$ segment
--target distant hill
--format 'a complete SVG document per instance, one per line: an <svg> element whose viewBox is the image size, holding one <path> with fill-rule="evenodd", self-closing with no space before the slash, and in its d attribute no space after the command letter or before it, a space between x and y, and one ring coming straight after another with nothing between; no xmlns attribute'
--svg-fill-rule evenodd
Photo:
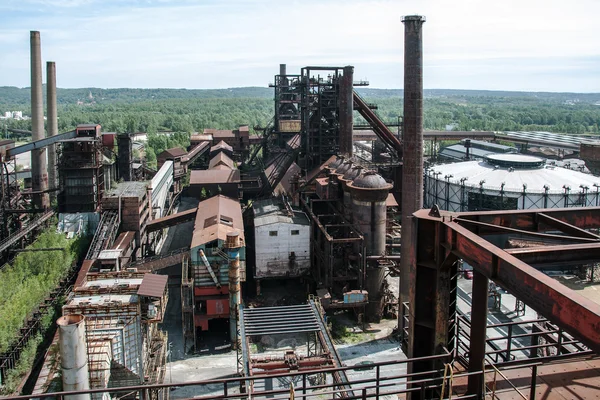
<svg viewBox="0 0 600 400"><path fill-rule="evenodd" d="M86 103L94 102L107 104L112 103L130 103L134 102L170 99L202 99L235 98L265 98L269 99L273 97L273 89L262 87L243 87L239 88L217 89L139 89L125 88L111 89L91 88L69 89L58 88L57 95L59 104L75 104L79 101ZM600 93L566 93L475 90L441 89L426 89L423 94L428 98L449 98L453 99L468 98L525 98L550 102L595 104L600 102ZM10 105L16 106L20 105L28 106L30 102L30 89L5 86L0 88L0 107ZM403 96L403 89L384 89L358 88L357 91L363 96L374 99L395 98Z"/></svg>

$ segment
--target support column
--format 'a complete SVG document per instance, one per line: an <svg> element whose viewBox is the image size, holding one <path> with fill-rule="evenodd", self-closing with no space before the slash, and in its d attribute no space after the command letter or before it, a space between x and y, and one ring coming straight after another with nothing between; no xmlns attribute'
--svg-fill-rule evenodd
<svg viewBox="0 0 600 400"><path fill-rule="evenodd" d="M238 312L241 302L240 287L240 265L239 252L242 245L239 232L235 231L227 234L226 244L229 260L229 269L228 273L229 279L229 301L230 323L230 338L233 348L237 349L239 344L237 331L239 315Z"/></svg>
<svg viewBox="0 0 600 400"><path fill-rule="evenodd" d="M485 356L488 303L488 293L489 281L487 277L474 269L473 274L472 306L470 338L470 347L468 371L473 372L482 371ZM468 394L476 394L482 398L484 377L480 374L476 375L470 375L468 379Z"/></svg>
<svg viewBox="0 0 600 400"><path fill-rule="evenodd" d="M49 61L47 63L47 137L58 135L57 106L56 83L56 71L55 62ZM55 201L58 193L53 189L57 189L57 171L56 144L48 145L48 188L53 191L50 192L50 201L51 203Z"/></svg>

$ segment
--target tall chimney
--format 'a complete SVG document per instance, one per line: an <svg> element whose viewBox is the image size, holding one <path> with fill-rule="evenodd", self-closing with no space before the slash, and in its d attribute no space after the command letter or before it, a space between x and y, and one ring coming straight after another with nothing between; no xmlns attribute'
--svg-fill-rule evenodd
<svg viewBox="0 0 600 400"><path fill-rule="evenodd" d="M31 107L32 129L32 140L36 141L45 138L44 128L43 109L41 51L40 32L31 30L30 35L31 63ZM31 150L31 165L32 179L33 201L35 208L42 209L49 208L49 200L47 192L48 184L48 179L45 149Z"/></svg>
<svg viewBox="0 0 600 400"><path fill-rule="evenodd" d="M227 234L226 241L226 245L229 261L229 269L228 273L229 281L229 299L230 321L230 339L233 347L237 349L238 347L238 337L237 332L239 313L239 307L241 303L240 284L240 264L239 253L242 245L241 243L239 231L234 231Z"/></svg>
<svg viewBox="0 0 600 400"><path fill-rule="evenodd" d="M354 66L347 66L343 68L343 75L341 79L339 91L340 102L339 111L339 153L351 157L353 152L353 143L352 139L353 129L353 74Z"/></svg>
<svg viewBox="0 0 600 400"><path fill-rule="evenodd" d="M402 20L405 26L404 61L404 105L403 128L403 170L402 174L401 215L401 253L399 307L401 311L403 302L409 301L410 279L410 272L415 256L412 246L413 232L412 214L423 207L423 110L422 25L425 21L425 17L417 15L404 16Z"/></svg>
<svg viewBox="0 0 600 400"><path fill-rule="evenodd" d="M61 317L56 321L59 333L59 347L63 387L63 391L81 391L90 389L85 323L85 319L83 315L79 314L73 314ZM81 394L77 395L70 395L64 396L66 400L90 400L90 394Z"/></svg>
<svg viewBox="0 0 600 400"><path fill-rule="evenodd" d="M47 88L47 137L58 135L57 105L56 84L56 69L55 62L49 61L47 63ZM51 191L50 194L50 199L52 203L56 198L56 191L52 190L57 188L57 168L56 149L55 144L48 146L48 186Z"/></svg>
<svg viewBox="0 0 600 400"><path fill-rule="evenodd" d="M280 71L279 75L283 77L287 75L286 70L286 64L280 64Z"/></svg>

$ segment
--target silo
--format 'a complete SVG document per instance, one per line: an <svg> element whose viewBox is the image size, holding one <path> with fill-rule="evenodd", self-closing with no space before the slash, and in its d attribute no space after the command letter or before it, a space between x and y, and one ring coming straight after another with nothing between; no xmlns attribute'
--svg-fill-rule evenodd
<svg viewBox="0 0 600 400"><path fill-rule="evenodd" d="M81 391L90 389L86 338L85 319L83 315L79 314L73 314L61 317L56 321L59 332L59 346L63 388L64 391ZM64 396L68 400L90 400L90 394Z"/></svg>
<svg viewBox="0 0 600 400"><path fill-rule="evenodd" d="M360 229L364 237L367 256L385 256L386 236L386 201L389 191L393 186L374 171L366 171L346 185L350 189L352 201L353 221ZM385 266L380 264L378 260L369 260L367 264L367 276L366 287L369 294L369 304L367 308L367 314L370 319L377 321L381 319L382 311L382 292L385 275Z"/></svg>

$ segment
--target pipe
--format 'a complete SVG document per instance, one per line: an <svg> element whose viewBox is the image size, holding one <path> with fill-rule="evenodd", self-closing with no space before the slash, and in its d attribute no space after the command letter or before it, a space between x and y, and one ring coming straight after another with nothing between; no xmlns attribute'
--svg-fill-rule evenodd
<svg viewBox="0 0 600 400"><path fill-rule="evenodd" d="M416 15L404 16L402 20L405 26L404 61L404 106L403 129L403 157L401 207L402 208L401 231L402 257L400 265L399 305L409 300L409 287L410 273L415 250L411 246L415 232L413 233L412 214L423 207L423 104L422 41L422 25L425 21L424 17Z"/></svg>
<svg viewBox="0 0 600 400"><path fill-rule="evenodd" d="M225 246L227 250L229 261L229 269L228 273L229 281L229 301L230 323L230 339L233 347L237 349L241 338L238 337L238 322L239 316L238 312L241 301L240 290L240 260L239 253L242 246L239 231L228 232Z"/></svg>
<svg viewBox="0 0 600 400"><path fill-rule="evenodd" d="M31 68L31 107L32 129L32 142L45 138L43 112L42 83L41 46L40 33L37 31L30 31ZM48 179L45 149L36 149L31 151L31 165L32 181L33 201L35 208L41 209L45 209L49 208L49 199L47 191L48 187Z"/></svg>
<svg viewBox="0 0 600 400"><path fill-rule="evenodd" d="M341 78L339 90L339 150L340 154L351 157L353 153L353 142L352 138L353 130L353 76L354 67L352 66L347 66L343 68L343 74Z"/></svg>
<svg viewBox="0 0 600 400"><path fill-rule="evenodd" d="M85 321L85 317L80 314L73 314L61 317L56 321L59 331L59 347L62 373L63 391L81 391L90 389L88 365ZM65 395L65 400L90 400L90 394L78 394L76 395Z"/></svg>
<svg viewBox="0 0 600 400"><path fill-rule="evenodd" d="M56 83L56 69L55 62L47 61L47 68L47 133L48 137L54 136L58 134L57 106ZM52 143L48 148L48 186L51 191L50 197L50 202L53 203L56 199L56 193L53 189L57 188L57 172L56 145Z"/></svg>

